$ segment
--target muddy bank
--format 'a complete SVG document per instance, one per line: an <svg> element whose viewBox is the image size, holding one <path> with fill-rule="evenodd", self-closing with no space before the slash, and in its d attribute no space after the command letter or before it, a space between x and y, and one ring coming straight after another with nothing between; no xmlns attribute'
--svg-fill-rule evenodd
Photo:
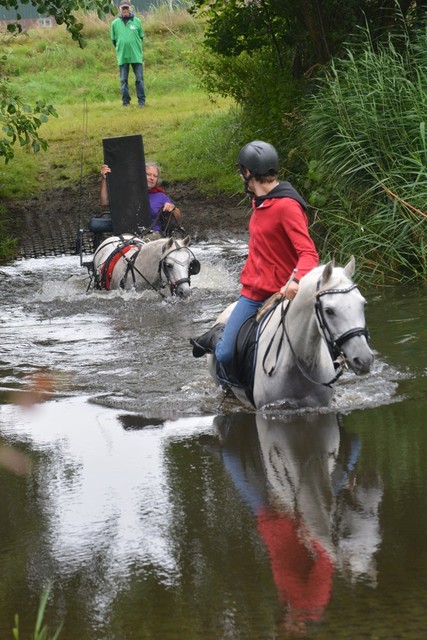
<svg viewBox="0 0 427 640"><path fill-rule="evenodd" d="M85 180L82 185L70 186L46 192L37 197L5 203L8 211L8 218L12 234L19 237L19 257L37 257L45 255L73 254L76 250L76 241L79 229L87 229L88 222L92 217L101 215L106 212L99 204L99 176L95 175ZM164 182L162 186L183 213L183 228L191 237L193 242L230 236L241 238L246 238L250 209L249 200L240 195L230 197L222 195L211 197L201 194L194 183L170 183Z"/></svg>

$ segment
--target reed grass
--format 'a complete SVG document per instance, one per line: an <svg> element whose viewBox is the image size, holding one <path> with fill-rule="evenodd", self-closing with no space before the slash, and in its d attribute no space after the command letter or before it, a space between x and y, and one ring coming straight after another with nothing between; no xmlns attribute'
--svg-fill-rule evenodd
<svg viewBox="0 0 427 640"><path fill-rule="evenodd" d="M367 31L361 48L347 52L347 57L332 64L319 92L308 101L304 138L314 158L318 161L319 183L327 184L329 193L325 207L318 213L323 236L322 249L327 247L337 255L353 253L358 256L363 270L371 279L394 282L423 280L427 279L426 241L427 219L427 152L426 141L427 31L424 27L413 42L403 30L398 38L391 37L377 49L373 48Z"/></svg>
<svg viewBox="0 0 427 640"><path fill-rule="evenodd" d="M31 636L32 640L58 640L62 629L62 625L59 626L53 634L50 633L47 625L43 623L47 604L50 592L50 587L47 587L42 594L37 614L34 632ZM21 640L21 637L19 627L19 616L15 615L15 625L12 631L14 640Z"/></svg>

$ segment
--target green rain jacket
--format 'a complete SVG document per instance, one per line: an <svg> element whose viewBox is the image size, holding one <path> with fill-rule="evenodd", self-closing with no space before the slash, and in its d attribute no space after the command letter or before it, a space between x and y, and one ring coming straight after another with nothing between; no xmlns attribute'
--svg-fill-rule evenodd
<svg viewBox="0 0 427 640"><path fill-rule="evenodd" d="M125 21L120 17L116 18L111 25L111 39L116 49L117 58L119 66L126 63L143 63L142 42L144 35L141 20L131 13L129 19Z"/></svg>

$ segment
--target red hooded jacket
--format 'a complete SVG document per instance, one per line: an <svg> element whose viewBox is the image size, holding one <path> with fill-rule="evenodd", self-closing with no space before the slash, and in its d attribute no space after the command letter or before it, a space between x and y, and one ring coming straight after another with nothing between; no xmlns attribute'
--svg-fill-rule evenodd
<svg viewBox="0 0 427 640"><path fill-rule="evenodd" d="M241 294L253 300L260 301L265 300L278 291L287 283L295 268L298 270L295 275L298 280L318 264L319 257L308 231L308 221L305 213L306 203L296 190L287 182L281 182L266 197L254 198L252 215L249 224L249 248L248 257L241 273Z"/></svg>

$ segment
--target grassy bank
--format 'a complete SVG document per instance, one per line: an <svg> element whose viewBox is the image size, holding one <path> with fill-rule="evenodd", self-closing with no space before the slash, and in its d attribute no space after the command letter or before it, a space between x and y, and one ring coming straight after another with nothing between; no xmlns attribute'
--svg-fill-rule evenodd
<svg viewBox="0 0 427 640"><path fill-rule="evenodd" d="M82 51L62 28L31 30L4 46L9 54L6 70L13 86L30 105L40 98L54 105L59 115L42 126L42 135L49 143L48 151L34 155L31 151L17 148L15 157L8 165L0 167L0 197L5 198L25 198L43 191L78 182L80 177L97 172L103 160L102 138L142 133L146 156L161 163L165 179L182 181L199 178L203 190L234 190L238 185L237 177L223 179L223 173L229 174L234 162L227 168L221 163L205 172L198 170L198 154L201 142L198 130L211 129L211 145L229 145L229 131L217 136L218 127L229 121L230 102L222 98L213 103L199 86L192 64L202 33L202 26L185 12L158 11L142 16L145 33L144 47L147 106L145 110L137 109L135 98L128 109L122 108L115 50L109 39L110 16L104 22L93 16L83 16L87 46ZM183 139L187 141L185 154L181 148ZM133 93L133 75L131 70L130 85Z"/></svg>

